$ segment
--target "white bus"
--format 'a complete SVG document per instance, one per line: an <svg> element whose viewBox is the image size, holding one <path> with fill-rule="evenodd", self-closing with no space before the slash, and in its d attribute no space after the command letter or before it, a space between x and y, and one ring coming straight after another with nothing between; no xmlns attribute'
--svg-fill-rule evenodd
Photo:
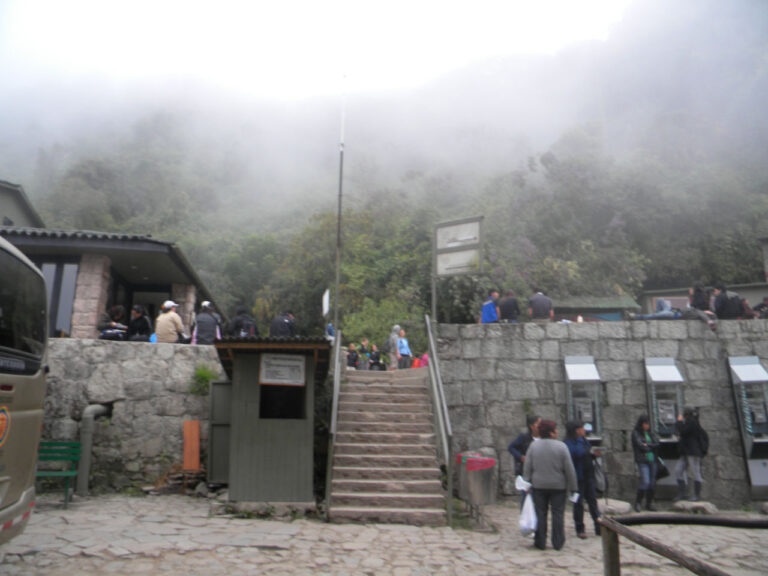
<svg viewBox="0 0 768 576"><path fill-rule="evenodd" d="M4 239L0 238L0 545L22 532L34 507L36 462L43 418L43 406L46 387L47 300L45 283L41 272L20 252Z"/></svg>

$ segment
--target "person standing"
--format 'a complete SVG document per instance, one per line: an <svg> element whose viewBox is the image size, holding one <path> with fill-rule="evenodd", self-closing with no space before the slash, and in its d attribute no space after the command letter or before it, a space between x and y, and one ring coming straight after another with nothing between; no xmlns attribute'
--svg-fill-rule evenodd
<svg viewBox="0 0 768 576"><path fill-rule="evenodd" d="M241 305L236 308L236 314L227 327L227 331L229 335L238 338L244 338L259 337L259 331L256 322L248 312L248 306Z"/></svg>
<svg viewBox="0 0 768 576"><path fill-rule="evenodd" d="M539 425L540 440L532 443L528 449L524 464L524 479L532 484L534 502L537 518L537 527L534 539L534 546L542 550L546 549L547 529L547 518L550 506L552 519L552 544L555 550L560 550L565 543L564 516L567 491L576 492L578 485L576 475L569 451L565 444L557 439L557 430L555 421L542 420Z"/></svg>
<svg viewBox="0 0 768 576"><path fill-rule="evenodd" d="M494 289L490 289L488 295L488 300L482 304L481 315L478 321L479 324L492 323L498 323L500 316L498 302L499 292Z"/></svg>
<svg viewBox="0 0 768 576"><path fill-rule="evenodd" d="M539 425L541 421L541 417L534 414L529 414L526 418L526 431L519 434L508 446L508 452L515 458L515 476L522 476L526 453L531 444L535 441L539 439ZM521 509L528 493L523 490L521 501Z"/></svg>
<svg viewBox="0 0 768 576"><path fill-rule="evenodd" d="M537 291L529 300L528 314L533 321L539 323L548 323L552 321L554 317L554 313L552 305L552 300L548 297L544 295L541 291Z"/></svg>
<svg viewBox="0 0 768 576"><path fill-rule="evenodd" d="M635 512L641 512L643 499L645 497L645 509L649 511L656 511L652 504L654 496L658 463L657 451L659 444L658 438L651 431L648 415L644 414L639 417L633 430L631 439L635 461L638 470L639 480L634 508Z"/></svg>
<svg viewBox="0 0 768 576"><path fill-rule="evenodd" d="M291 310L285 310L271 322L269 330L269 337L274 338L292 338L296 336L295 318Z"/></svg>
<svg viewBox="0 0 768 576"><path fill-rule="evenodd" d="M201 310L196 316L192 334L192 344L207 345L212 345L215 340L221 340L221 336L220 321L215 314L212 303L208 301L203 301L201 305Z"/></svg>
<svg viewBox="0 0 768 576"><path fill-rule="evenodd" d="M600 526L598 522L600 515L597 502L592 451L591 446L586 437L586 432L583 421L571 421L566 424L566 436L565 443L569 450L576 474L580 498L573 504L573 515L577 536L581 539L586 539L584 520L584 502L586 501L594 526L595 534L600 536Z"/></svg>
<svg viewBox="0 0 768 576"><path fill-rule="evenodd" d="M519 303L512 290L506 290L505 297L499 305L500 322L517 323L520 314Z"/></svg>
<svg viewBox="0 0 768 576"><path fill-rule="evenodd" d="M385 370L381 362L381 354L376 344L372 344L371 354L370 352L369 366L370 370L380 371Z"/></svg>
<svg viewBox="0 0 768 576"><path fill-rule="evenodd" d="M708 436L699 423L698 412L694 409L689 407L684 409L683 414L678 415L676 426L678 438L678 448L680 456L675 472L678 489L678 494L672 501L678 501L686 498L689 471L694 481L694 492L689 501L699 501L701 497L701 490L703 482L701 471L701 461L708 448Z"/></svg>
<svg viewBox="0 0 768 576"><path fill-rule="evenodd" d="M164 302L161 308L161 313L156 320L155 324L156 328L157 343L176 343L181 339L186 340L186 336L181 318L176 311L178 304L171 300Z"/></svg>
<svg viewBox="0 0 768 576"><path fill-rule="evenodd" d="M397 349L398 369L407 369L411 367L412 355L406 335L405 329L400 329L397 345Z"/></svg>
<svg viewBox="0 0 768 576"><path fill-rule="evenodd" d="M398 352L398 344L400 329L400 325L394 324L385 344L385 348L384 352L388 354L389 363L388 366L388 370L396 370L398 367L398 361L399 357Z"/></svg>

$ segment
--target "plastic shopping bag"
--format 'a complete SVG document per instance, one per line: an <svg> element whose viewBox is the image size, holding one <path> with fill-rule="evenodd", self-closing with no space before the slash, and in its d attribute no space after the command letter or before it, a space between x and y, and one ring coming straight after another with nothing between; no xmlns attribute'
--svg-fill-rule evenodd
<svg viewBox="0 0 768 576"><path fill-rule="evenodd" d="M537 527L537 518L534 506L532 494L528 493L525 499L521 512L519 522L520 528L523 536L527 536L536 531Z"/></svg>
<svg viewBox="0 0 768 576"><path fill-rule="evenodd" d="M524 480L522 476L519 474L516 478L515 485L516 490L523 492L527 492L531 489L532 484Z"/></svg>

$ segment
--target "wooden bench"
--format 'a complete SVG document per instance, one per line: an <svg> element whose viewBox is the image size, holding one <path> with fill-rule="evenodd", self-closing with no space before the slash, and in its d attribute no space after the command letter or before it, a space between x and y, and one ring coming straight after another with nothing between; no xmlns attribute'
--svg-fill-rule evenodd
<svg viewBox="0 0 768 576"><path fill-rule="evenodd" d="M70 480L76 478L78 471L78 464L81 457L81 442L49 441L41 441L39 448L38 462L61 462L62 465L54 469L40 469L39 464L36 473L36 477L41 478L48 477L65 479L65 494L64 507L66 510L70 497Z"/></svg>

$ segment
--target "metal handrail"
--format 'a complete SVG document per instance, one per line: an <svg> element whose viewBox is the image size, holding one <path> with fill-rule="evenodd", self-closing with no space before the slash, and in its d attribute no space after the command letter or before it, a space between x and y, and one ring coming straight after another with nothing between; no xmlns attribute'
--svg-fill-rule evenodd
<svg viewBox="0 0 768 576"><path fill-rule="evenodd" d="M325 518L328 522L331 503L331 488L333 477L333 465L338 412L339 399L341 382L341 349L342 335L341 330L336 330L334 341L333 370L334 379L333 382L333 392L329 436L328 458L326 474L325 511Z"/></svg>
<svg viewBox="0 0 768 576"><path fill-rule="evenodd" d="M430 378L430 385L434 401L437 424L447 476L447 495L446 508L448 524L452 523L453 474L451 449L452 439L452 429L440 371L438 355L429 315L425 315L425 322L428 336L429 352L429 361L428 365Z"/></svg>

